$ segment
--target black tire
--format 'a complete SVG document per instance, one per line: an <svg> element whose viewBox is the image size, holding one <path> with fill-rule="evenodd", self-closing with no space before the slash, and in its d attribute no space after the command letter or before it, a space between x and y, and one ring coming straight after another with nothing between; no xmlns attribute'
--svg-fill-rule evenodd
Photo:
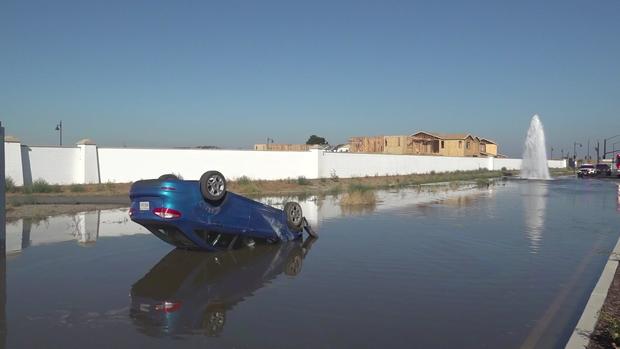
<svg viewBox="0 0 620 349"><path fill-rule="evenodd" d="M203 198L208 201L212 203L219 203L225 196L227 188L226 183L225 177L221 173L217 171L207 171L201 176L200 181L200 188Z"/></svg>
<svg viewBox="0 0 620 349"><path fill-rule="evenodd" d="M288 227L292 230L296 232L303 230L303 223L304 219L302 210L300 205L296 202L287 202L284 207L284 211L286 215L286 219Z"/></svg>
<svg viewBox="0 0 620 349"><path fill-rule="evenodd" d="M173 174L164 174L159 177L158 180L177 180L179 179L178 176L177 176Z"/></svg>

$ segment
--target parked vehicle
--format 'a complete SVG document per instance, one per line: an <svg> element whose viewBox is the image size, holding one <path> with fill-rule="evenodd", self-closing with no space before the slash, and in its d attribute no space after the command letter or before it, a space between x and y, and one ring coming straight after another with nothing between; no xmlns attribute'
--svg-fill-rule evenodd
<svg viewBox="0 0 620 349"><path fill-rule="evenodd" d="M597 163L595 170L595 174L598 176L611 176L612 172L612 171L611 167L607 164L603 163L599 163L598 165Z"/></svg>
<svg viewBox="0 0 620 349"><path fill-rule="evenodd" d="M301 238L305 229L311 236L317 236L303 215L301 207L297 202L286 202L283 210L272 207L228 191L224 177L219 171L208 171L202 175L199 181L178 179L175 175L164 175L157 179L136 181L131 187L130 192L131 205L129 213L131 220L143 226L163 241L180 248L214 251L232 249L257 243L273 243Z"/></svg>
<svg viewBox="0 0 620 349"><path fill-rule="evenodd" d="M596 174L596 170L594 165L590 164L584 164L580 166L577 172L578 177L582 178L580 177L592 176Z"/></svg>
<svg viewBox="0 0 620 349"><path fill-rule="evenodd" d="M164 257L145 275L133 284L130 291L131 303L129 315L135 327L141 332L154 337L169 336L175 338L190 334L202 334L208 336L218 336L223 330L227 319L226 314L238 304L251 297L260 289L281 274L293 277L301 272L303 261L316 239L309 237L304 242L300 239L275 245L265 245L232 251L208 254L175 249Z"/></svg>

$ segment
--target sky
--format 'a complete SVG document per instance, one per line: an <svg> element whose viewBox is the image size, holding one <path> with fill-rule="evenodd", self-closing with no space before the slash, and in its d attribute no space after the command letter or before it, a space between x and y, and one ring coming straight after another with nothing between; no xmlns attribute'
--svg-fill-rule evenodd
<svg viewBox="0 0 620 349"><path fill-rule="evenodd" d="M312 133L326 138L331 144L345 143L350 136L410 134L420 130L448 133L470 133L497 140L502 154L520 157L530 118L538 113L546 130L548 148L554 147L554 157L573 151L574 141L583 144L578 154L585 152L590 138L592 156L596 142L620 133L620 1L420 1L294 1L156 1L53 1L5 0L0 3L0 118L8 133L31 145L57 145L56 124L62 119L65 145L89 137L102 147L167 147L209 145L231 148L247 148L271 138L277 143L304 143ZM619 136L608 143L620 142Z"/></svg>

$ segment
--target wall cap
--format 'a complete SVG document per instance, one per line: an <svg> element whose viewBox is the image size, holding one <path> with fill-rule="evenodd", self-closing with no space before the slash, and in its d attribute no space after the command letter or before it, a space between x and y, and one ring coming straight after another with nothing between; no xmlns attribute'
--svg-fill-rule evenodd
<svg viewBox="0 0 620 349"><path fill-rule="evenodd" d="M77 142L76 145L96 145L96 144L92 139L86 138L84 139L82 139Z"/></svg>
<svg viewBox="0 0 620 349"><path fill-rule="evenodd" d="M7 143L20 143L20 141L17 137L10 135L6 135L4 139L4 142Z"/></svg>

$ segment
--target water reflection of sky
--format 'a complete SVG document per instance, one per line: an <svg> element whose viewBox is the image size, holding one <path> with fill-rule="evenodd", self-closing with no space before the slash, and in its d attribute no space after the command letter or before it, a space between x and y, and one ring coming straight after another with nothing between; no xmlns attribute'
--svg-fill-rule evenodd
<svg viewBox="0 0 620 349"><path fill-rule="evenodd" d="M460 348L499 347L561 348L569 335L613 245L617 242L619 225L617 186L595 181L560 180L546 183L510 181L486 188L465 187L455 191L433 188L378 192L378 205L366 212L343 211L337 199L312 197L302 203L304 210L321 235L310 251L299 242L276 245L263 249L207 254L176 251L127 219L126 209L112 210L49 218L38 222L21 220L7 224L7 295L6 318L8 347L168 347L172 346L243 347L397 347L414 343L422 347L451 347L457 337ZM151 314L145 310L159 307L170 311ZM285 201L281 198L265 198L276 205Z"/></svg>

